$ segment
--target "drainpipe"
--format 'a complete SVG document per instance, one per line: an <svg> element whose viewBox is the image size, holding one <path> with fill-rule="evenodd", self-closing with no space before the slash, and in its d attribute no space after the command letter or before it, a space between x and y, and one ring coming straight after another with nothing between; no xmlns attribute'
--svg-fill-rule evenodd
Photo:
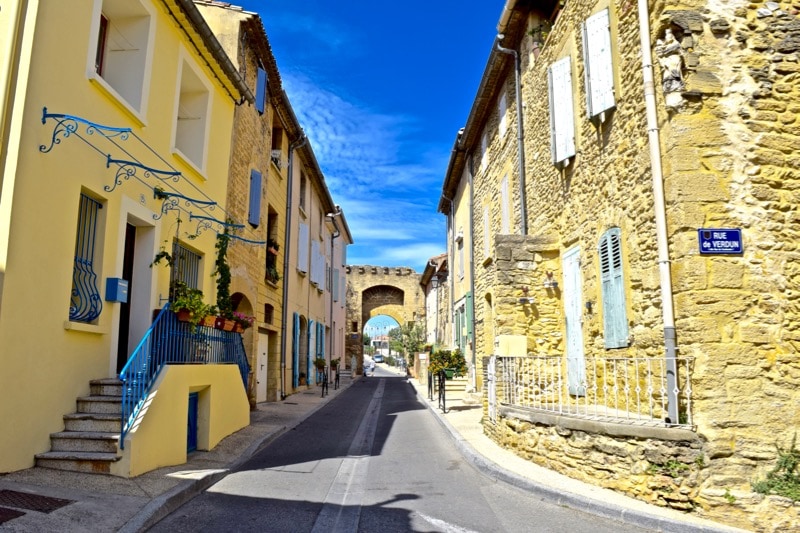
<svg viewBox="0 0 800 533"><path fill-rule="evenodd" d="M302 131L300 137L289 145L289 149L287 171L288 176L287 183L287 193L286 226L284 246L283 287L283 299L280 346L281 400L286 399L285 388L286 354L286 335L288 316L287 295L289 290L288 283L290 249L291 245L292 198L293 182L294 154L295 150L305 145L308 139Z"/></svg>
<svg viewBox="0 0 800 533"><path fill-rule="evenodd" d="M674 306L671 280L663 182L663 174L659 132L656 108L655 86L652 68L652 53L650 39L649 10L647 0L638 0L639 29L642 54L642 69L650 154L650 160L653 185L654 205L661 295L667 372L668 418L667 423L678 424L679 420L678 414L676 344L676 335L674 319Z"/></svg>
<svg viewBox="0 0 800 533"><path fill-rule="evenodd" d="M455 218L454 207L454 203L452 199L446 198L450 205L450 214L449 218L450 228L450 237L448 240L448 247L451 252L448 259L449 298L449 321L451 325L451 346L455 339L456 333L454 329L455 322L454 319L454 281L453 268L455 264L455 250L453 243L455 234L454 227Z"/></svg>
<svg viewBox="0 0 800 533"><path fill-rule="evenodd" d="M341 232L336 221L336 217L340 216L342 213L340 206L336 205L336 212L326 214L326 217L334 224L335 230L332 235L330 248L331 254L331 266L329 274L329 284L328 284L330 296L329 297L329 318L331 325L331 331L329 337L329 350L330 358L333 359L333 341L334 333L333 310L333 292L332 294L333 280L334 240L340 236Z"/></svg>
<svg viewBox="0 0 800 533"><path fill-rule="evenodd" d="M476 325L476 316L475 307L476 303L475 286L474 247L474 207L473 170L472 157L470 156L467 167L468 171L468 180L469 194L468 198L469 212L469 236L470 240L469 257L470 287L470 291L472 295L472 310L471 314L472 328L472 334L471 339L472 345L471 356L472 370L470 378L471 392L477 392L476 358L476 350L477 346L476 339L477 334Z"/></svg>
<svg viewBox="0 0 800 533"><path fill-rule="evenodd" d="M514 56L515 70L515 86L517 117L518 146L519 158L518 156L519 176L520 214L520 235L527 235L526 191L525 190L525 161L524 144L523 113L521 89L521 63L519 55L516 50L504 48L500 45L500 41L504 38L504 34L498 34L496 47L499 52Z"/></svg>

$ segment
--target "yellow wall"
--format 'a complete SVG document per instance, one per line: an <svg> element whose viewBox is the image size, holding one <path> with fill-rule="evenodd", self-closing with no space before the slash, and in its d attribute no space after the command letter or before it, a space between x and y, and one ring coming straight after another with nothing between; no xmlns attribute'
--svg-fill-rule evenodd
<svg viewBox="0 0 800 533"><path fill-rule="evenodd" d="M112 467L116 475L132 477L160 467L186 463L187 447L187 423L189 394L197 392L199 396L198 415L198 450L210 450L224 438L249 424L249 405L238 367L234 365L168 365L162 372L143 409L142 415L134 424L125 441L125 458Z"/></svg>
<svg viewBox="0 0 800 533"><path fill-rule="evenodd" d="M9 220L8 261L4 281L0 327L0 453L0 473L30 467L35 453L49 450L49 434L63 429L62 415L75 411L75 397L89 393L89 380L116 375L119 304L103 301L103 311L94 325L68 322L79 195L83 190L102 201L95 258L99 294L104 298L106 277L121 277L125 226L128 221L140 226L136 262L139 281L130 298L137 304L131 319L133 335L141 336L167 293L169 269L148 266L164 239L171 239L178 227L174 211L156 220L162 204L152 196L156 185L193 197L208 196L224 207L234 102L186 41L186 37L157 2L150 6L155 25L147 106L138 118L89 75L95 1L76 0L68 2L29 2L30 13L37 15L31 56L21 60L31 66L28 78L15 80L16 87L27 85L24 101L15 102L12 120L20 122L19 150L7 157L17 159L12 211ZM42 107L50 112L76 115L101 124L130 128L165 161L150 153L147 163L162 168L171 166L184 173L181 181L164 183L139 171L139 179L124 180L112 192L104 189L114 184L114 169L106 166L106 150L121 158L125 155L106 141L79 128L81 136L105 149L98 152L75 135L64 137L46 154L38 146L50 144L55 122L51 119L42 125ZM172 137L180 61L192 62L209 87L211 100L207 160L204 174L197 173L172 153ZM199 276L208 301L213 303L215 287L210 275L214 253L214 232L209 230L189 242L186 234L195 230L182 211L181 238L206 257ZM137 156L147 156L140 143L131 136L124 146L137 147ZM219 207L216 216L225 217Z"/></svg>

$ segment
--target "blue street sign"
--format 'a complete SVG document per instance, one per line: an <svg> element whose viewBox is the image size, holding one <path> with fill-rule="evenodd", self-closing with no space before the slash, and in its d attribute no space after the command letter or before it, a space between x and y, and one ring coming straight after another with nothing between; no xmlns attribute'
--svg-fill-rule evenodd
<svg viewBox="0 0 800 533"><path fill-rule="evenodd" d="M743 250L741 229L719 228L702 228L697 230L698 236L699 250L701 254L741 254Z"/></svg>

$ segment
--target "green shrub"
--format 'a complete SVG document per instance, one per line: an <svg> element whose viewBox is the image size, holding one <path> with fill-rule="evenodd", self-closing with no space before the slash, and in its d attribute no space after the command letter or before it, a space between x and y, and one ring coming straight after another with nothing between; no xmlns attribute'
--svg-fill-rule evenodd
<svg viewBox="0 0 800 533"><path fill-rule="evenodd" d="M763 494L772 494L781 496L792 499L794 501L800 501L800 476L796 473L797 468L800 463L800 452L796 448L796 433L791 442L790 449L784 450L775 444L778 451L778 458L777 463L774 469L768 473L766 479L758 481L752 483L752 488L755 492Z"/></svg>

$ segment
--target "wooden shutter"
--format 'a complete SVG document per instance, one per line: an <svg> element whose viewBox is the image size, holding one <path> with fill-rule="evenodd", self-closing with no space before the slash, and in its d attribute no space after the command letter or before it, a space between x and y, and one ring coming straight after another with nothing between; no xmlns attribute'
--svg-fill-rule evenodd
<svg viewBox="0 0 800 533"><path fill-rule="evenodd" d="M499 122L499 132L501 138L505 136L507 129L507 98L504 92L500 97L498 106Z"/></svg>
<svg viewBox="0 0 800 533"><path fill-rule="evenodd" d="M551 126L551 142L553 163L559 163L575 156L575 133L573 99L570 55L552 64L548 69L548 76Z"/></svg>
<svg viewBox="0 0 800 533"><path fill-rule="evenodd" d="M508 176L504 176L501 182L501 234L506 235L510 233L510 217L509 194L509 183Z"/></svg>
<svg viewBox="0 0 800 533"><path fill-rule="evenodd" d="M583 25L583 39L586 85L586 100L588 117L593 117L615 106L612 53L609 14L609 10L605 9L587 19Z"/></svg>
<svg viewBox="0 0 800 533"><path fill-rule="evenodd" d="M265 70L261 68L258 68L257 75L257 83L255 99L255 105L259 114L263 114L265 110L266 97L267 91L267 74Z"/></svg>
<svg viewBox="0 0 800 533"><path fill-rule="evenodd" d="M262 176L260 172L256 170L251 170L249 197L249 207L248 222L254 227L258 227L260 220L260 214L262 191Z"/></svg>
<svg viewBox="0 0 800 533"><path fill-rule="evenodd" d="M466 293L466 301L465 305L466 315L466 325L467 335L470 340L473 338L473 319L472 319L474 311L473 306L473 296L471 292Z"/></svg>
<svg viewBox="0 0 800 533"><path fill-rule="evenodd" d="M490 257L490 216L489 205L484 206L483 213L483 233L484 231L483 239L484 257Z"/></svg>
<svg viewBox="0 0 800 533"><path fill-rule="evenodd" d="M605 349L628 347L628 324L624 290L620 231L620 228L613 228L604 234L600 241L599 248L603 305L603 316Z"/></svg>
<svg viewBox="0 0 800 533"><path fill-rule="evenodd" d="M332 286L331 291L334 303L335 302L339 301L339 268L334 268L331 275L332 281Z"/></svg>
<svg viewBox="0 0 800 533"><path fill-rule="evenodd" d="M311 241L311 267L310 278L311 282L319 286L320 285L319 276L320 259L319 242L315 239Z"/></svg>
<svg viewBox="0 0 800 533"><path fill-rule="evenodd" d="M309 253L309 225L300 222L299 227L298 245L297 258L297 269L301 272L308 273Z"/></svg>

